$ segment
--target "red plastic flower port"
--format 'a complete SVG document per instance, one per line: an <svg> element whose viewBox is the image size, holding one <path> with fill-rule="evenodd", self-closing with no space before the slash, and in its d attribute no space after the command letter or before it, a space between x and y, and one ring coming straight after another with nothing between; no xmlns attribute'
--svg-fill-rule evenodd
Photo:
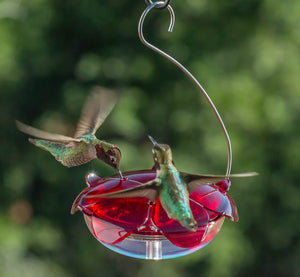
<svg viewBox="0 0 300 277"><path fill-rule="evenodd" d="M198 224L198 230L195 232L190 231L183 227L176 221L169 218L160 203L159 199L154 203L145 198L107 198L91 197L94 195L121 190L139 185L155 178L157 173L153 170L142 170L124 173L124 178L122 181L116 176L103 179L94 174L87 174L86 179L87 187L80 193L74 202L72 209L73 214L76 210L81 210L84 216L89 229L94 236L98 240L106 246L115 251L129 256L150 259L159 259L175 257L187 254L195 251L201 248L211 241L219 231L226 216L233 221L238 221L238 213L233 199L226 193L230 186L230 180L225 180L216 184L211 184L202 186L190 194L190 204L194 217Z"/></svg>

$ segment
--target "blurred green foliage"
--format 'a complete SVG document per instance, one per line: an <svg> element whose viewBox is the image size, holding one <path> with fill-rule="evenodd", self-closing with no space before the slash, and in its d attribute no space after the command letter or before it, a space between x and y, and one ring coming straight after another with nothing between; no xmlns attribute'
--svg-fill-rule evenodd
<svg viewBox="0 0 300 277"><path fill-rule="evenodd" d="M89 232L80 214L73 216L69 214L72 201L85 186L84 177L87 172L94 171L104 177L114 172L98 160L79 167L67 169L60 164L49 154L27 143L27 136L17 131L14 122L15 118L45 130L72 135L83 103L92 86L100 84L115 89L120 95L118 105L96 135L120 146L123 154L122 171L152 167L151 144L147 138L147 133L172 147L176 166L183 171L198 173L224 173L226 168L226 144L218 123L206 102L186 76L166 60L140 43L137 34L137 23L145 5L143 1L95 0L1 0L0 6L0 124L1 128L0 167L1 202L0 225L0 276L7 277L127 276L134 277L163 276L300 276L300 244L299 201L300 127L300 2L296 0L284 1L272 0L200 0L172 1L177 20L173 33L166 32L169 20L167 11L153 11L146 20L144 32L149 40L172 55L189 68L209 93L222 115L231 136L233 149L233 172L259 171L260 177L232 182L231 193L239 208L240 222L235 225L227 219L220 233L211 244L191 255L173 260L155 262L132 259L113 253L98 243Z"/></svg>

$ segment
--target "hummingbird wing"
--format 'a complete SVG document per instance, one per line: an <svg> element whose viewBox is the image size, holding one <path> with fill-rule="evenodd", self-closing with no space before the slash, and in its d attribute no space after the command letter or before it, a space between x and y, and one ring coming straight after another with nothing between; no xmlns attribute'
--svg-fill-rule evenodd
<svg viewBox="0 0 300 277"><path fill-rule="evenodd" d="M189 192L191 193L199 187L203 185L206 185L210 183L213 184L221 181L225 179L236 178L245 177L249 177L258 175L258 173L254 172L245 173L237 174L233 174L229 176L223 175L200 175L184 173L180 172L180 176L183 181L187 184Z"/></svg>
<svg viewBox="0 0 300 277"><path fill-rule="evenodd" d="M153 180L148 182L137 186L135 187L122 190L109 193L98 194L94 195L89 195L84 198L93 198L97 197L104 198L129 198L144 197L149 199L154 202L156 199L158 195L157 188L160 183L159 179L155 179Z"/></svg>
<svg viewBox="0 0 300 277"><path fill-rule="evenodd" d="M58 134L48 132L32 127L21 122L17 120L16 121L16 125L18 129L22 132L33 136L38 138L43 139L50 141L65 143L74 142L81 142L79 141L81 140L70 137Z"/></svg>
<svg viewBox="0 0 300 277"><path fill-rule="evenodd" d="M109 114L113 108L116 102L116 96L114 92L110 90L100 87L96 87L88 98L82 110L81 116L79 121L77 127L74 137L76 138L81 136L87 133L95 134L97 130L101 125Z"/></svg>

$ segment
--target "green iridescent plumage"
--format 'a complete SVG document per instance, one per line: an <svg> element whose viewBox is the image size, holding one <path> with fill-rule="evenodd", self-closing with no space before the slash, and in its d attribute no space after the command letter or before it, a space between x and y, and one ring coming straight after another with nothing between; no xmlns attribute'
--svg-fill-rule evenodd
<svg viewBox="0 0 300 277"><path fill-rule="evenodd" d="M98 139L96 138L95 134L98 128L99 128L114 106L116 98L113 92L103 88L97 87L85 103L76 131L74 137L70 137L58 134L55 134L43 131L27 125L18 121L16 123L19 130L40 139L29 138L29 141L40 148L49 152L60 162L64 165L68 167L78 166L96 158L100 159L119 171L121 155L120 149L117 146Z"/></svg>
<svg viewBox="0 0 300 277"><path fill-rule="evenodd" d="M247 177L256 175L256 173L237 174L229 176L213 175L198 175L179 172L174 165L171 150L169 146L164 144L158 144L153 138L149 136L154 145L153 150L152 149L156 172L156 178L153 180L135 187L115 192L89 196L87 198L91 197L112 198L141 197L145 197L155 202L157 197L158 197L164 209L169 217L179 222L184 227L193 232L197 231L198 226L196 221L193 216L189 202L189 194L200 186L218 182L230 177Z"/></svg>

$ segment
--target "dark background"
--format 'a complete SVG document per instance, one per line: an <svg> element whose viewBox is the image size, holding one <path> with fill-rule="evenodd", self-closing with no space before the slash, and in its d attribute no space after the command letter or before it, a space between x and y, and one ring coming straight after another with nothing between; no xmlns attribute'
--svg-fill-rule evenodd
<svg viewBox="0 0 300 277"><path fill-rule="evenodd" d="M144 1L96 0L7 0L0 2L0 187L0 276L7 277L127 276L134 277L163 276L181 277L200 276L300 276L299 172L300 158L300 94L300 1L243 0L199 0L171 1L177 17L173 33L167 33L169 16L167 11L152 11L146 19L144 32L149 41L165 50L189 68L211 96L222 116L230 134L233 148L233 173L256 171L260 173L258 177L233 181L230 193L238 206L240 221L236 224L227 219L219 235L207 246L198 252L182 258L156 262L132 259L112 252L96 241L89 232L80 213L71 217L69 213L73 200L85 186L84 175L92 170L101 176L111 175L114 171L99 161L93 161L84 166L67 169L60 164L48 153L29 144L26 136L17 130L14 123L15 118L44 130L71 135L74 131L83 103L94 84L115 89L119 96L119 102L96 136L119 145L123 152L122 171L152 168L151 144L147 134L171 146L177 168L185 172L224 174L226 170L227 152L224 137L212 111L190 80L172 64L140 43L137 33L137 24L145 5Z"/></svg>

